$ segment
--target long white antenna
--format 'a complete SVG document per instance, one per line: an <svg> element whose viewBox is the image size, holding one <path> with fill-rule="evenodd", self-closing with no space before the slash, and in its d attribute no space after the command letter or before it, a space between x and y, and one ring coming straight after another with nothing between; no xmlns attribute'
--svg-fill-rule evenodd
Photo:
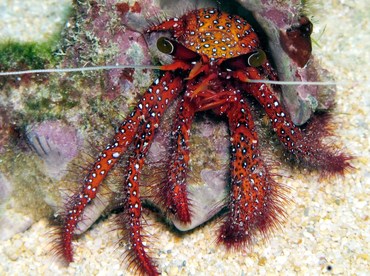
<svg viewBox="0 0 370 276"><path fill-rule="evenodd" d="M123 69L127 69L131 68L136 69L155 69L160 70L162 66L146 65L109 65L105 66L97 66L74 68L63 68L43 69L39 69L20 71L4 72L0 72L0 76L7 76L18 75L31 74L54 73L67 73L72 72L95 71L102 70ZM330 86L334 86L338 84L338 82L330 81L319 82L317 81L280 81L264 80L249 80L246 82L253 83L262 83L280 85L311 85Z"/></svg>
<svg viewBox="0 0 370 276"><path fill-rule="evenodd" d="M139 69L160 69L160 66L146 65L108 65L106 66L94 66L90 67L72 68L64 68L46 69L42 69L28 70L22 71L4 72L0 72L0 76L5 76L18 75L29 74L50 73L63 73L72 72L93 71L103 70L120 69L126 69L130 68Z"/></svg>
<svg viewBox="0 0 370 276"><path fill-rule="evenodd" d="M338 82L330 81L319 82L317 81L281 81L263 80L249 80L246 82L253 83L264 83L268 84L285 85L313 85L330 86L334 86L338 84Z"/></svg>

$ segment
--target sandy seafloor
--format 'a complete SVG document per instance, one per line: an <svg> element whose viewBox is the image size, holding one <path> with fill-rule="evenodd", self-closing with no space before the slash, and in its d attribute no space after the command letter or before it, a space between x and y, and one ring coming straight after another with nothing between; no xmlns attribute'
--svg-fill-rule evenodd
<svg viewBox="0 0 370 276"><path fill-rule="evenodd" d="M370 228L369 224L370 178L369 166L370 156L370 79L368 75L370 68L370 5L368 0L350 1L329 0L323 1L322 8L314 17L314 38L318 40L320 47L314 46L314 52L325 68L330 71L338 82L337 105L335 112L337 120L337 135L346 150L358 158L352 162L356 170L342 178L338 178L319 183L319 174L293 170L291 177L280 180L292 188L289 195L295 201L286 207L288 215L286 224L266 243L257 243L252 249L245 249L238 252L228 252L221 246L217 246L214 241L217 228L216 223L210 223L197 230L179 237L169 231L164 224L156 223L148 230L157 237L153 251L163 275L317 275L321 274L346 275L370 275ZM40 220L24 233L15 235L12 239L0 242L0 275L133 275L129 272L124 272L125 263L122 263L122 251L116 244L118 237L112 222L112 217L97 224L75 242L75 262L66 267L53 258L47 248L48 240L46 233L50 230L46 219ZM0 40L9 37L25 41L45 39L53 32L53 24L61 21L56 16L69 1L12 1L0 0Z"/></svg>

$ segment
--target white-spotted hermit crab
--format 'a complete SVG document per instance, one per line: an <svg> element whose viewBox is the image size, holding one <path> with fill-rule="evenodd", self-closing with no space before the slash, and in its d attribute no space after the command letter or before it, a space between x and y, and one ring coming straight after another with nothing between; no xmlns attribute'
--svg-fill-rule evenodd
<svg viewBox="0 0 370 276"><path fill-rule="evenodd" d="M73 196L66 207L65 217L58 241L58 252L69 262L73 261L72 239L77 225L86 207L97 195L99 187L111 170L125 153L130 149L126 178L123 184L124 210L122 215L120 228L127 230L129 235L131 261L141 273L158 276L159 272L143 243L142 226L142 203L140 195L140 174L145 162L145 158L157 129L161 127L161 119L169 106L178 98L176 110L174 115L171 136L170 158L167 168L167 176L153 196L163 203L169 214L184 223L190 223L192 219L187 192L187 175L189 171L189 144L190 130L195 114L202 111L211 110L215 115L225 117L229 125L231 148L229 195L226 204L227 211L218 235L218 242L223 243L228 247L250 246L254 236L259 233L265 236L281 222L284 215L283 204L285 198L283 186L275 182L269 168L261 158L258 139L249 104L249 98L254 98L262 107L270 119L271 126L286 149L291 155L305 164L326 174L342 174L349 166L350 157L323 144L321 140L328 131L318 131L318 135L307 133L294 124L278 97L279 89L262 80L279 80L262 47L256 33L248 22L239 16L231 15L214 8L205 8L191 11L179 18L172 18L146 29L147 34L169 31L173 36L159 38L157 44L160 51L173 57L174 63L161 66L161 76L149 87L133 110L122 123L110 144L102 151L85 178L80 191Z"/></svg>

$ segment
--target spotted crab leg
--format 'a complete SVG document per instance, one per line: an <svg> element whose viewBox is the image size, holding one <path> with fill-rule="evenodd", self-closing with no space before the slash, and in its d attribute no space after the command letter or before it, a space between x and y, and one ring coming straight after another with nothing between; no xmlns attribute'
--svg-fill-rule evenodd
<svg viewBox="0 0 370 276"><path fill-rule="evenodd" d="M316 137L313 135L307 135L298 127L293 123L289 115L285 113L282 105L273 90L267 84L247 83L249 79L260 80L262 77L256 68L248 68L247 71L242 72L238 72L238 78L245 82L245 91L250 94L253 95L262 106L269 117L274 130L277 134L279 139L288 150L288 151L313 168L321 170L323 173L334 174L338 173L343 174L345 169L349 168L350 164L348 162L351 158L342 153L336 151L332 149L327 145L323 145L320 141L321 136Z"/></svg>
<svg viewBox="0 0 370 276"><path fill-rule="evenodd" d="M168 210L175 215L175 217L184 223L191 223L191 215L189 209L189 205L187 193L186 177L189 170L188 166L189 160L189 140L191 126L195 112L194 106L193 106L189 97L186 97L181 99L178 104L176 112L175 111L176 118L171 136L172 140L170 162L166 180L162 184L160 188L160 195L165 201L165 205Z"/></svg>
<svg viewBox="0 0 370 276"><path fill-rule="evenodd" d="M231 177L230 192L228 206L228 211L226 219L220 230L218 241L223 243L228 247L239 247L250 244L258 231L265 237L274 226L278 225L284 215L281 205L284 197L280 194L285 190L281 186L272 179L267 167L261 158L258 146L258 139L250 111L250 108L245 100L238 96L237 101L230 104L230 108L226 112L227 117L231 134L231 156L230 173Z"/></svg>
<svg viewBox="0 0 370 276"><path fill-rule="evenodd" d="M156 129L158 128L160 121L162 115L167 108L168 104L176 98L181 90L181 80L177 77L174 81L170 80L166 81L162 79L159 85L163 86L159 88L153 89L154 97L156 102L148 111L149 116L140 120L140 127L135 137L134 144L135 148L134 153L129 157L128 174L125 183L125 191L127 198L125 202L125 211L121 221L122 226L128 231L131 245L131 261L135 263L139 269L149 275L159 275L157 269L152 260L146 251L143 242L142 227L141 223L142 205L140 197L140 187L139 180L142 168L145 162L145 158L152 143Z"/></svg>
<svg viewBox="0 0 370 276"><path fill-rule="evenodd" d="M134 142L135 148L134 153L129 157L128 174L124 186L125 187L124 191L127 197L125 201L124 208L125 210L121 219L120 223L127 232L129 237L130 245L130 253L131 263L135 264L139 270L149 275L159 275L158 271L155 265L145 249L143 241L141 218L142 212L142 205L140 197L140 186L139 181L141 170L144 164L145 157L153 140L156 127L159 122L159 118L157 115L142 123L144 124L142 128L136 136Z"/></svg>
<svg viewBox="0 0 370 276"><path fill-rule="evenodd" d="M69 205L66 210L64 224L61 230L60 236L58 243L57 253L62 254L67 262L73 262L72 240L75 228L87 204L96 197L98 188L109 172L117 162L135 137L140 124L146 119L155 120L151 118L159 118L168 105L178 94L182 87L182 81L180 77L173 78L173 72L166 72L160 79L155 81L153 85L148 89L141 100L137 105L134 110L121 125L115 135L113 140L100 155L85 178L81 191L71 198Z"/></svg>

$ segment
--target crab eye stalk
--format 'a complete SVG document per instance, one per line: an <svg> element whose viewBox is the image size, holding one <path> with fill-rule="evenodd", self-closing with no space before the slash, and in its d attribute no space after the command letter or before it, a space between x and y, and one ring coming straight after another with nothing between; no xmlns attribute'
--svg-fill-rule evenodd
<svg viewBox="0 0 370 276"><path fill-rule="evenodd" d="M192 61L196 60L200 58L199 54L187 48L180 43L174 40L172 40L166 37L160 37L157 41L157 49L163 53L171 55L176 59L187 61Z"/></svg>
<svg viewBox="0 0 370 276"><path fill-rule="evenodd" d="M173 43L168 39L165 37L160 37L157 41L157 47L159 51L166 54L170 54L170 55L174 53L175 47Z"/></svg>
<svg viewBox="0 0 370 276"><path fill-rule="evenodd" d="M225 70L238 70L243 69L247 67L258 67L262 65L266 62L267 58L266 53L261 49L256 49L255 51L242 55L232 58L226 59L226 60L222 62L221 67Z"/></svg>
<svg viewBox="0 0 370 276"><path fill-rule="evenodd" d="M266 60L266 54L262 49L258 49L259 50L255 50L257 51L253 53L249 56L247 61L249 66L254 67L258 67L262 65Z"/></svg>

